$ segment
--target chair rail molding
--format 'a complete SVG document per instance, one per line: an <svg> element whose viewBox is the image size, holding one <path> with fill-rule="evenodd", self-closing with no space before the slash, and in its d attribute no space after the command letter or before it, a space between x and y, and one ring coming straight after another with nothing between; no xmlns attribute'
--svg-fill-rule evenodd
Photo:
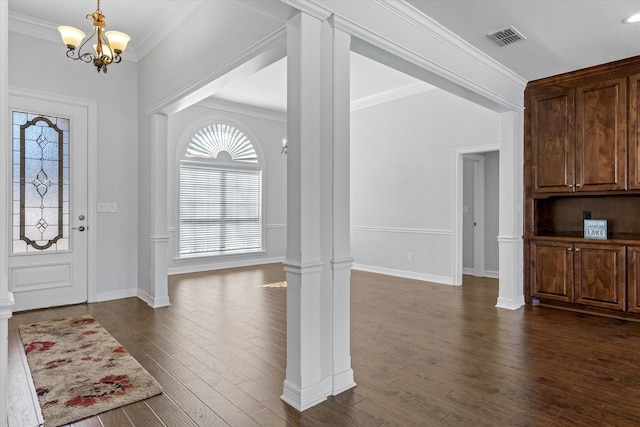
<svg viewBox="0 0 640 427"><path fill-rule="evenodd" d="M410 234L433 235L453 235L453 229L434 229L412 228L390 227L383 227L361 226L351 226L351 231L374 232L389 233Z"/></svg>

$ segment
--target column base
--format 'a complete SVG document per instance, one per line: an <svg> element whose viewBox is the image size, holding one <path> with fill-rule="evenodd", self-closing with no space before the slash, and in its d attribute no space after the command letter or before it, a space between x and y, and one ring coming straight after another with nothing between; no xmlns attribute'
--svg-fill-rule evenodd
<svg viewBox="0 0 640 427"><path fill-rule="evenodd" d="M500 308L512 310L516 310L521 308L525 304L524 297L518 300L514 300L502 298L498 298L495 307Z"/></svg>
<svg viewBox="0 0 640 427"><path fill-rule="evenodd" d="M354 370L350 369L343 372L334 375L333 380L333 388L332 393L334 396L339 394L352 388L356 387L356 382L355 384L353 371Z"/></svg>
<svg viewBox="0 0 640 427"><path fill-rule="evenodd" d="M285 379L284 383L283 393L281 399L295 409L301 412L326 400L329 395L331 395L331 378L327 377L318 383L305 387L301 389L296 385Z"/></svg>
<svg viewBox="0 0 640 427"><path fill-rule="evenodd" d="M153 308L158 308L168 306L170 305L170 301L168 296L162 297L155 297L144 291L138 289L137 293L137 297L146 303Z"/></svg>

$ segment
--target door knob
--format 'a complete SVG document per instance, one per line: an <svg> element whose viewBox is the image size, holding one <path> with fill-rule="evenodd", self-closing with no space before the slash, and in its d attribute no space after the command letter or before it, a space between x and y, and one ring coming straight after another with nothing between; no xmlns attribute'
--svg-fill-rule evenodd
<svg viewBox="0 0 640 427"><path fill-rule="evenodd" d="M71 228L74 230L85 231L86 227L85 229L85 226L79 226L81 227L77 227Z"/></svg>

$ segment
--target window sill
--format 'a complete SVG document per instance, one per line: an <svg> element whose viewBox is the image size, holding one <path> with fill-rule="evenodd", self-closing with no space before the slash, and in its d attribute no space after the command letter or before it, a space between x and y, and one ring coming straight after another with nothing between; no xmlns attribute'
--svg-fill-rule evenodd
<svg viewBox="0 0 640 427"><path fill-rule="evenodd" d="M213 253L207 254L185 255L172 259L176 262L186 262L206 260L237 258L238 257L245 257L253 255L266 254L267 250L261 249L259 250L255 250L239 251L231 253Z"/></svg>

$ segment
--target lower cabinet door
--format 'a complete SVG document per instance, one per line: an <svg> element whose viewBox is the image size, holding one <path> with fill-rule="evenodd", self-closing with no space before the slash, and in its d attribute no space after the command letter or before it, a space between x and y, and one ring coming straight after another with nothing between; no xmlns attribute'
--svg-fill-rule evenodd
<svg viewBox="0 0 640 427"><path fill-rule="evenodd" d="M625 246L621 245L577 243L574 246L574 264L575 302L579 304L611 309L626 310L626 267Z"/></svg>
<svg viewBox="0 0 640 427"><path fill-rule="evenodd" d="M627 246L627 286L628 310L629 312L640 313L640 246Z"/></svg>
<svg viewBox="0 0 640 427"><path fill-rule="evenodd" d="M533 241L531 244L531 296L535 297L566 302L574 302L573 281L573 243L545 241Z"/></svg>

